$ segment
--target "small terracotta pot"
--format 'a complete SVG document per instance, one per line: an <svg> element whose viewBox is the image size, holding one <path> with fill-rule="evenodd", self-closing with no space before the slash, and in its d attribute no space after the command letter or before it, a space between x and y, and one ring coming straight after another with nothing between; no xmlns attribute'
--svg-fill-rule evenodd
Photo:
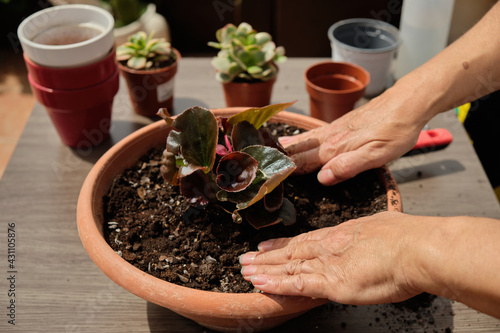
<svg viewBox="0 0 500 333"><path fill-rule="evenodd" d="M368 72L361 67L350 63L327 61L310 66L305 72L306 89L310 96L310 112L311 116L327 122L330 122L340 117L353 109L355 104L364 94L365 89L370 80L370 76Z"/></svg>
<svg viewBox="0 0 500 333"><path fill-rule="evenodd" d="M224 92L226 104L227 107L236 107L240 106L253 107L262 107L270 104L273 86L276 80L276 76L270 80L262 82L249 83L233 82L223 83Z"/></svg>
<svg viewBox="0 0 500 333"><path fill-rule="evenodd" d="M116 73L117 67L115 60L115 50L113 49L105 58L91 64L79 67L57 68L41 66L35 63L25 54L23 54L26 66L33 81L42 86L54 89L66 90L86 88L100 83L108 79Z"/></svg>
<svg viewBox="0 0 500 333"><path fill-rule="evenodd" d="M108 150L96 163L85 180L78 199L77 216L79 235L86 250L93 261L106 275L123 288L148 301L157 304L195 321L201 325L214 330L229 332L246 332L259 331L272 328L284 322L328 301L324 299L315 299L304 297L281 296L259 293L220 293L193 289L173 284L152 276L131 265L116 253L106 242L103 235L103 197L111 186L113 179L125 169L135 164L140 156L144 155L150 148L164 145L171 128L162 119L131 134ZM283 122L309 130L324 125L322 121L302 115L286 112L281 112L269 121ZM402 211L401 199L396 184L389 171L385 167L379 169L381 178L386 185L388 201L388 210ZM213 111L216 116L230 116L246 108L227 108Z"/></svg>
<svg viewBox="0 0 500 333"><path fill-rule="evenodd" d="M28 78L33 92L37 100L44 105L61 139L66 145L76 148L87 148L98 145L105 141L109 136L109 130L111 123L111 115L113 100L119 86L119 72L116 67L114 74L106 80L98 84L88 87L79 89L63 90L48 88L38 84L28 73Z"/></svg>
<svg viewBox="0 0 500 333"><path fill-rule="evenodd" d="M148 117L155 117L160 108L166 108L172 114L174 93L174 77L176 73L181 56L177 50L173 49L177 57L176 62L165 68L149 70L135 70L123 65L118 62L118 66L122 75L126 81L130 99L134 110L137 114Z"/></svg>

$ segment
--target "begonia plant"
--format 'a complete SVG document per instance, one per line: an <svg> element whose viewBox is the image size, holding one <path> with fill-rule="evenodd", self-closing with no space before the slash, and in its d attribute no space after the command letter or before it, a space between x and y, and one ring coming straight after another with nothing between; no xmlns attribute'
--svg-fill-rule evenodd
<svg viewBox="0 0 500 333"><path fill-rule="evenodd" d="M158 113L172 128L168 136L162 160L161 173L166 182L180 187L181 194L192 204L204 206L210 203L217 204L230 214L234 222L241 223L244 217L256 229L282 222L285 226L294 223L296 214L293 204L284 197L283 181L297 168L283 148L263 124L274 115L292 105L294 103L282 103L259 108L251 108L227 118L223 117L215 117L211 111L202 107L191 107L176 117L170 117L165 109L160 109Z"/></svg>

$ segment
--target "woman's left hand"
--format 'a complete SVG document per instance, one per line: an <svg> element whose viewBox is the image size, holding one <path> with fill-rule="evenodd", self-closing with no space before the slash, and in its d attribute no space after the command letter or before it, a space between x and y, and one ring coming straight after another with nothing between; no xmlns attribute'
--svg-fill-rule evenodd
<svg viewBox="0 0 500 333"><path fill-rule="evenodd" d="M348 304L370 304L402 301L420 293L409 281L405 269L411 266L404 264L412 259L410 242L414 233L422 228L414 221L416 217L394 212L386 212L349 221L336 226L317 230L291 238L283 238L265 241L259 245L259 252L250 252L241 256L242 272L245 279L251 281L258 290L274 294L305 296L319 298L327 298L336 302Z"/></svg>

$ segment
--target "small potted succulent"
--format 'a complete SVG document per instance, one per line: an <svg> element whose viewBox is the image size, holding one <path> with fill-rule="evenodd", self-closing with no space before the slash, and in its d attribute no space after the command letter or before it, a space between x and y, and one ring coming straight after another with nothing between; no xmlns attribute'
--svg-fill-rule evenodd
<svg viewBox="0 0 500 333"><path fill-rule="evenodd" d="M286 61L285 50L282 46L276 47L270 34L266 32L256 32L249 23L243 22L237 27L231 23L216 31L217 42L208 42L209 46L219 49L217 56L212 59L212 64L216 70L216 79L223 84L227 106L246 106L261 107L270 103L272 88L278 73L277 63L282 63Z"/></svg>
<svg viewBox="0 0 500 333"><path fill-rule="evenodd" d="M166 108L171 111L173 105L174 79L180 58L180 53L174 48L164 38L154 38L154 33L148 34L142 31L130 36L128 42L118 46L116 50L116 59L122 75L126 80L131 102L135 112L141 115L149 117L154 117L159 108Z"/></svg>

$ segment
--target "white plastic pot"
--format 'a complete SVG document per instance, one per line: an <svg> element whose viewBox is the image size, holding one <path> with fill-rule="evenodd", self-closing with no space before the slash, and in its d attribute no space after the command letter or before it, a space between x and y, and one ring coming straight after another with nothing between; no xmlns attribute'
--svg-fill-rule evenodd
<svg viewBox="0 0 500 333"><path fill-rule="evenodd" d="M77 67L87 65L99 61L109 54L114 45L113 31L114 27L114 20L111 14L102 8L90 5L71 4L51 7L37 12L23 20L18 29L18 35L24 52L29 59L41 66L58 68Z"/></svg>
<svg viewBox="0 0 500 333"><path fill-rule="evenodd" d="M425 63L445 48L447 44L448 40L454 5L454 0L405 0L403 3L400 27L401 35L403 42L401 49L398 53L395 69L395 77L398 79Z"/></svg>
<svg viewBox="0 0 500 333"><path fill-rule="evenodd" d="M370 82L366 88L365 92L365 96L373 96L383 91L389 83L390 79L390 72L393 58L400 44L399 32L397 28L385 22L373 19L357 18L340 21L331 26L328 31L328 36L331 42L332 52L332 60L336 62L348 62L356 64L367 70L370 74Z"/></svg>

